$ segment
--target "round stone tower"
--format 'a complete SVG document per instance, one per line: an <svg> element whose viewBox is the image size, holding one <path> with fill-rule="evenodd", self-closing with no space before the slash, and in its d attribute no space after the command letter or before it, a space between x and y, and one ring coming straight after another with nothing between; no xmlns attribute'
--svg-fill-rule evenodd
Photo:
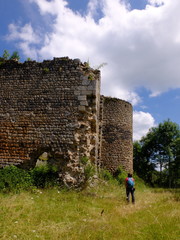
<svg viewBox="0 0 180 240"><path fill-rule="evenodd" d="M115 98L106 97L102 96L102 104L101 135L102 133L101 140L101 156L100 158L101 166L107 169L113 173L115 173L119 166L123 167L126 171L132 173L133 169L133 154L132 131L132 105L128 102Z"/></svg>

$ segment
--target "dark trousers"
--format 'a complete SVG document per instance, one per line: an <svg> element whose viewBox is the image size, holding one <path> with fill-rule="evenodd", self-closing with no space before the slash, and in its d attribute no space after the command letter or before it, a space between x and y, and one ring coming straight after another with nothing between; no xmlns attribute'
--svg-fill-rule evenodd
<svg viewBox="0 0 180 240"><path fill-rule="evenodd" d="M130 194L132 198L132 203L135 203L134 188L126 188L126 198L129 203L130 201Z"/></svg>

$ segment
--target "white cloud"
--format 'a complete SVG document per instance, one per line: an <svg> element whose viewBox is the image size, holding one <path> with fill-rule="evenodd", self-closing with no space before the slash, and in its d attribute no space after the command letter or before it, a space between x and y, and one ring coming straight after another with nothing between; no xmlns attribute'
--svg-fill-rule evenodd
<svg viewBox="0 0 180 240"><path fill-rule="evenodd" d="M92 66L98 65L104 62L109 64L102 69L102 87L103 93L109 96L113 96L128 100L135 104L140 103L140 98L134 91L139 87L143 87L151 91L151 96L156 96L167 90L180 87L180 70L179 66L180 58L180 16L179 12L180 8L180 0L151 0L144 10L134 10L130 11L127 5L118 0L89 0L88 11L83 16L77 12L73 12L68 6L68 1L58 0L29 0L29 3L35 3L39 9L39 17L53 15L53 19L50 23L45 22L45 27L49 30L39 32L39 38L41 35L42 45L36 47L33 45L37 39L37 26L32 27L30 24L20 28L14 25L10 30L10 39L18 39L18 35L25 54L31 57L38 56L39 59L45 59L60 56L68 56L72 58L80 58L83 62L89 59ZM101 11L101 16L97 21L97 15L99 8ZM32 51L33 56L28 55Z"/></svg>
<svg viewBox="0 0 180 240"><path fill-rule="evenodd" d="M88 15L92 17L99 15L98 14L98 10L101 10L101 5L102 7L101 1L97 0L91 0L90 2L89 0L88 7Z"/></svg>
<svg viewBox="0 0 180 240"><path fill-rule="evenodd" d="M134 111L133 116L133 139L134 141L139 140L148 133L149 129L155 126L155 121L151 114L147 112L138 111Z"/></svg>
<svg viewBox="0 0 180 240"><path fill-rule="evenodd" d="M30 3L36 3L39 7L40 12L42 15L47 13L55 15L62 14L68 9L66 9L67 1L61 0L54 0L50 1L46 0L29 0Z"/></svg>
<svg viewBox="0 0 180 240"><path fill-rule="evenodd" d="M40 39L38 34L36 34L34 30L31 25L32 24L25 24L22 28L18 23L17 25L13 24L10 24L9 26L9 30L10 34L5 38L9 41L18 41L17 45L21 48L25 55L29 57L30 56L36 58L37 56L37 48L35 48L31 45L40 43Z"/></svg>
<svg viewBox="0 0 180 240"><path fill-rule="evenodd" d="M140 108L143 109L143 110L149 108L145 105L141 105Z"/></svg>
<svg viewBox="0 0 180 240"><path fill-rule="evenodd" d="M22 27L18 26L20 25L10 24L9 26L9 30L10 34L8 36L7 40L18 40L30 43L38 43L39 41L39 37L35 33L31 25L32 24L26 24Z"/></svg>
<svg viewBox="0 0 180 240"><path fill-rule="evenodd" d="M160 95L162 93L159 91L155 91L153 92L148 96L152 97L155 97Z"/></svg>
<svg viewBox="0 0 180 240"><path fill-rule="evenodd" d="M160 5L164 4L165 1L167 2L167 0L153 0L148 0L149 3L154 6L162 6Z"/></svg>

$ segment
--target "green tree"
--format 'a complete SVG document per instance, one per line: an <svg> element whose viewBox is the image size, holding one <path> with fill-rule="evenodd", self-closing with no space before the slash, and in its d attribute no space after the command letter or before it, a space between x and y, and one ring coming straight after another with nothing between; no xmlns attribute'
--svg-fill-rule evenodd
<svg viewBox="0 0 180 240"><path fill-rule="evenodd" d="M150 184L151 185L153 185L153 173L155 170L155 165L151 162L149 161L148 157L144 154L143 150L143 146L142 145L139 141L135 141L133 145L133 160L134 170L137 174L140 177L146 182Z"/></svg>
<svg viewBox="0 0 180 240"><path fill-rule="evenodd" d="M174 141L173 151L174 157L172 163L171 162L172 168L172 172L174 177L173 178L173 185L176 187L180 187L180 177L179 179L180 173L180 137L178 138Z"/></svg>
<svg viewBox="0 0 180 240"><path fill-rule="evenodd" d="M150 170L149 175L149 180L153 181L154 174L158 177L158 180L162 186L162 184L170 187L174 186L176 182L174 174L175 174L176 168L179 162L179 144L180 130L179 125L169 120L162 122L157 127L151 128L147 135L140 140L139 144L142 148L139 148L139 154L140 156L138 161L135 159L137 154L137 144L135 145L136 149L134 153L134 168L141 168L147 171L145 166L149 164L154 170ZM160 170L157 172L157 168ZM156 171L156 175L155 173L155 169Z"/></svg>

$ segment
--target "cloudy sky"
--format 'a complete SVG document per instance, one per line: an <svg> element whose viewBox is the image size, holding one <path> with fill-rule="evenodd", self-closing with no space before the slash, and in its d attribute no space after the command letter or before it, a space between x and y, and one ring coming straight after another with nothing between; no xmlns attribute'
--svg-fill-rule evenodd
<svg viewBox="0 0 180 240"><path fill-rule="evenodd" d="M101 68L102 82L102 94L108 96L117 97L129 101L133 104L134 112L134 140L137 140L147 133L148 129L167 119L180 124L180 22L180 0L0 0L0 56L6 48L11 53L14 51L18 51L21 57L21 62L25 61L29 57L38 61L55 57L59 57L68 56L73 59L80 58L82 62L88 61L92 67L96 68L103 63L107 63Z"/></svg>

